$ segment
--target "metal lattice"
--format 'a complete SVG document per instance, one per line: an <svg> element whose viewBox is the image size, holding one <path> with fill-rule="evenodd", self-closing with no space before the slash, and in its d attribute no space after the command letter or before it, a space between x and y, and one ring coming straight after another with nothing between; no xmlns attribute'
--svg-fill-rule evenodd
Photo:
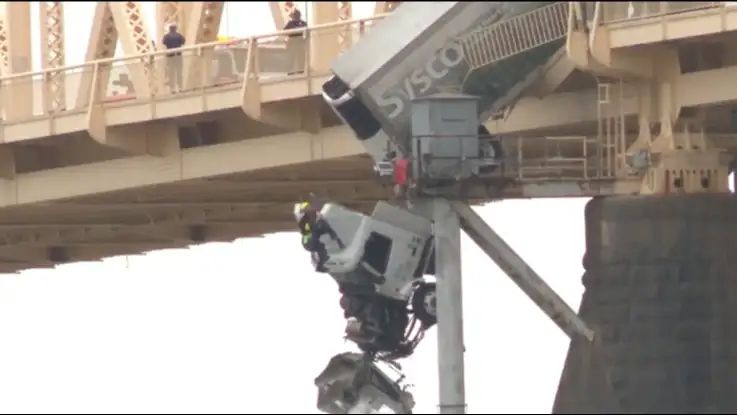
<svg viewBox="0 0 737 415"><path fill-rule="evenodd" d="M157 20L159 25L158 32L159 37L163 36L166 32L167 26L173 23L177 24L180 33L186 33L185 23L186 17L183 10L184 6L183 2L163 1L165 2L157 2L157 14L158 12Z"/></svg>
<svg viewBox="0 0 737 415"><path fill-rule="evenodd" d="M126 36L128 36L131 43L129 46L134 49L125 52L129 54L145 54L154 52L154 45L145 27L145 24L139 2L128 1L130 2L122 2L122 10L124 19L123 23L127 30ZM157 83L155 73L152 62L148 61L143 61L141 67L145 81L148 85L151 94L155 94L157 89ZM136 77L134 74L134 84ZM143 82L144 80L138 81Z"/></svg>
<svg viewBox="0 0 737 415"><path fill-rule="evenodd" d="M0 69L0 73L5 74L10 73L9 48L9 42L7 30L7 26L4 21L4 17L0 17L0 61L1 65Z"/></svg>
<svg viewBox="0 0 737 415"><path fill-rule="evenodd" d="M352 29L350 26L346 26L339 32L339 46L341 51L345 51L349 49L352 45ZM338 21L347 21L352 19L352 2L348 1L338 2Z"/></svg>
<svg viewBox="0 0 737 415"><path fill-rule="evenodd" d="M125 7L123 8L126 18L126 23L130 28L133 42L135 46L135 53L143 54L153 52L153 44L145 29L143 17L138 2L128 1L130 2L125 2Z"/></svg>
<svg viewBox="0 0 737 415"><path fill-rule="evenodd" d="M187 44L196 44L216 41L224 7L224 2L196 2L192 4L190 20L186 37ZM186 89L194 88L203 77L203 73L207 73L207 69L193 60L185 66L184 76ZM205 63L209 58L203 58ZM210 53L206 49L204 53Z"/></svg>
<svg viewBox="0 0 737 415"><path fill-rule="evenodd" d="M201 15L200 15L196 38L194 39L194 43L206 43L214 41L218 38L217 37L223 10L224 2L202 2L202 6L200 10Z"/></svg>
<svg viewBox="0 0 737 415"><path fill-rule="evenodd" d="M64 49L64 15L62 2L41 2L41 14L45 40L44 44L45 50L42 57L44 68L59 68L65 66ZM65 108L65 81L63 72L49 72L48 77L47 101L50 111L56 111Z"/></svg>
<svg viewBox="0 0 737 415"><path fill-rule="evenodd" d="M116 29L113 15L107 4L104 8L104 16L102 19L102 25L95 50L94 59L104 59L113 57L114 55L118 39L118 33Z"/></svg>

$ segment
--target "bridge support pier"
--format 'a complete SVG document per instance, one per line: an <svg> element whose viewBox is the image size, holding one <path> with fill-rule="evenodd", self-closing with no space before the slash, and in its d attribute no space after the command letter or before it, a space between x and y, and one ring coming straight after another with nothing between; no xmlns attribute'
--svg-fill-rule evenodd
<svg viewBox="0 0 737 415"><path fill-rule="evenodd" d="M737 327L733 320L737 309L737 256L733 251L737 245L737 198L725 193L693 194L600 198L592 200L586 208L586 227L587 247L583 280L586 289L579 314L597 334L593 345L576 338L572 340L561 378L553 413L735 413L737 409Z"/></svg>

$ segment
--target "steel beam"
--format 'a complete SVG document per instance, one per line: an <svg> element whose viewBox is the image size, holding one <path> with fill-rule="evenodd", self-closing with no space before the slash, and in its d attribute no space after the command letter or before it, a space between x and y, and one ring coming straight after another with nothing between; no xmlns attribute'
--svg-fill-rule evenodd
<svg viewBox="0 0 737 415"><path fill-rule="evenodd" d="M0 31L5 37L0 39L0 49L3 54L4 67L2 73L7 74L14 74L28 72L32 70L31 63L30 2L4 2L0 3L3 17L3 27ZM9 82L0 86L6 120L21 119L32 116L33 102L32 84L26 78Z"/></svg>
<svg viewBox="0 0 737 415"><path fill-rule="evenodd" d="M125 55L135 55L155 52L152 40L145 25L140 3L134 1L120 2L107 2L113 17L116 29ZM150 97L157 85L151 78L154 72L153 66L149 61L138 60L127 65L128 71L134 85L136 97L145 98Z"/></svg>
<svg viewBox="0 0 737 415"><path fill-rule="evenodd" d="M578 128L583 125L591 124L597 121L597 107L598 97L596 89L588 89L572 92L560 92L551 94L541 99L534 97L525 97L514 103L514 107L504 119L494 120L484 120L484 124L492 134L530 135L562 128ZM612 104L620 108L624 116L636 115L639 110L639 102L637 93L632 94L633 89L627 91L620 106L617 96ZM536 114L532 118L530 114Z"/></svg>
<svg viewBox="0 0 737 415"><path fill-rule="evenodd" d="M191 6L192 7L187 25L187 31L182 33L185 35L187 44L195 44L212 42L216 40L218 34L224 6L224 2L193 2Z"/></svg>
<svg viewBox="0 0 737 415"><path fill-rule="evenodd" d="M53 68L60 68L65 66L64 20L64 15L63 2L57 1L52 2L41 2L39 5L40 11L39 15L40 17L42 57L42 66L44 69ZM65 73L61 71L48 73L44 90L45 103L47 111L52 113L65 109L66 105L65 86Z"/></svg>
<svg viewBox="0 0 737 415"><path fill-rule="evenodd" d="M115 27L114 19L107 2L97 2L94 14L84 62L89 62L94 60L112 58L114 55L118 40L118 33ZM94 76L91 70L85 70L81 75L78 94L75 107L79 108L83 108L88 106L90 102L90 93ZM96 81L98 85L107 85L109 80L110 72L109 64L99 68ZM106 92L106 88L103 88L102 94Z"/></svg>
<svg viewBox="0 0 737 415"><path fill-rule="evenodd" d="M463 229L468 235L528 296L545 313L570 337L581 336L593 342L594 333L578 316L532 268L488 225L484 221L466 202L453 202L453 208L459 214Z"/></svg>
<svg viewBox="0 0 737 415"><path fill-rule="evenodd" d="M11 73L10 68L9 46L8 31L8 27L7 23L8 17L4 6L0 6L0 75L6 75Z"/></svg>
<svg viewBox="0 0 737 415"><path fill-rule="evenodd" d="M296 6L295 6L294 2L288 1L290 2L269 2L270 9L275 26L275 31L281 31L284 27L286 23L289 19L289 15Z"/></svg>
<svg viewBox="0 0 737 415"><path fill-rule="evenodd" d="M311 47L309 52L311 70L319 73L329 72L331 63L340 53L340 34L336 31L322 31L318 32L311 32L308 47ZM310 26L333 23L340 20L339 7L338 2L311 2Z"/></svg>
<svg viewBox="0 0 737 415"><path fill-rule="evenodd" d="M95 9L85 60L87 62L99 59L113 58L118 39L118 34L115 25L114 19L107 2L97 2Z"/></svg>
<svg viewBox="0 0 737 415"><path fill-rule="evenodd" d="M192 241L190 227L197 227L204 232L205 240L211 240L222 237L227 234L234 237L231 239L293 228L293 222L289 220L255 220L221 219L202 222L163 222L152 224L99 224L95 226L85 225L55 225L47 227L32 226L28 228L3 228L0 237L0 249L30 246L65 246L69 244L86 241L100 240L136 242L141 238L147 239L154 238L161 243L184 240Z"/></svg>
<svg viewBox="0 0 737 415"><path fill-rule="evenodd" d="M348 50L353 44L353 30L352 26L346 26L339 32L339 45L341 52ZM339 21L347 21L352 20L352 2L348 1L342 1L338 3L338 17Z"/></svg>
<svg viewBox="0 0 737 415"><path fill-rule="evenodd" d="M30 2L4 2L1 7L3 8L4 30L6 38L2 41L6 56L7 62L6 69L8 74L31 72L31 49L30 16Z"/></svg>
<svg viewBox="0 0 737 415"><path fill-rule="evenodd" d="M142 187L151 185L164 184L258 170L340 158L361 154L360 143L356 140L346 140L347 126L324 128L319 137L306 132L282 134L268 137L187 149L168 157L139 156L29 173L20 174L13 180L0 181L0 206L38 202ZM97 180L89 180L93 176Z"/></svg>
<svg viewBox="0 0 737 415"><path fill-rule="evenodd" d="M159 1L157 4L156 15L157 13L156 22L157 25L156 42L158 49L165 49L165 47L161 42L161 41L168 30L168 25L172 23L176 23L180 33L186 34L189 15L189 8L193 4L189 2L169 1Z"/></svg>
<svg viewBox="0 0 737 415"><path fill-rule="evenodd" d="M192 2L189 14L186 32L182 32L185 36L186 44L190 45L213 42L217 37L224 7L224 2ZM204 77L203 73L207 74L209 70L207 65L212 59L212 49L203 49L199 57L195 59L191 54L183 56L184 60L183 74L184 84L184 88L188 90L200 86Z"/></svg>
<svg viewBox="0 0 737 415"><path fill-rule="evenodd" d="M439 371L439 406L441 414L464 414L466 409L465 398L463 324L460 230L459 218L450 203L446 200L438 198L433 201L433 211L435 246L437 311L438 367Z"/></svg>

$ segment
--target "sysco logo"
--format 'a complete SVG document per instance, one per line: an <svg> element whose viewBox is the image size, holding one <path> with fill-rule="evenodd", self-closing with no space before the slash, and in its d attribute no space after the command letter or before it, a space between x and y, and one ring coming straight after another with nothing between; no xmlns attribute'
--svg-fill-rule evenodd
<svg viewBox="0 0 737 415"><path fill-rule="evenodd" d="M463 62L464 58L463 48L459 43L451 42L442 49L426 63L423 67L415 69L410 75L402 80L399 85L399 90L393 90L386 91L377 98L378 105L383 108L390 107L385 111L390 119L394 119L404 111L407 103L415 98L424 94L431 88L436 81L442 79L447 76L451 69Z"/></svg>

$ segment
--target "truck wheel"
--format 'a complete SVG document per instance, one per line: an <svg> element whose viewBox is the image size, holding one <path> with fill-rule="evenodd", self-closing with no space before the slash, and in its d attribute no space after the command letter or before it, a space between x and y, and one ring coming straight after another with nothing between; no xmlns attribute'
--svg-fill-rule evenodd
<svg viewBox="0 0 737 415"><path fill-rule="evenodd" d="M437 323L437 314L436 283L421 283L414 292L412 299L412 309L415 315L426 329Z"/></svg>

